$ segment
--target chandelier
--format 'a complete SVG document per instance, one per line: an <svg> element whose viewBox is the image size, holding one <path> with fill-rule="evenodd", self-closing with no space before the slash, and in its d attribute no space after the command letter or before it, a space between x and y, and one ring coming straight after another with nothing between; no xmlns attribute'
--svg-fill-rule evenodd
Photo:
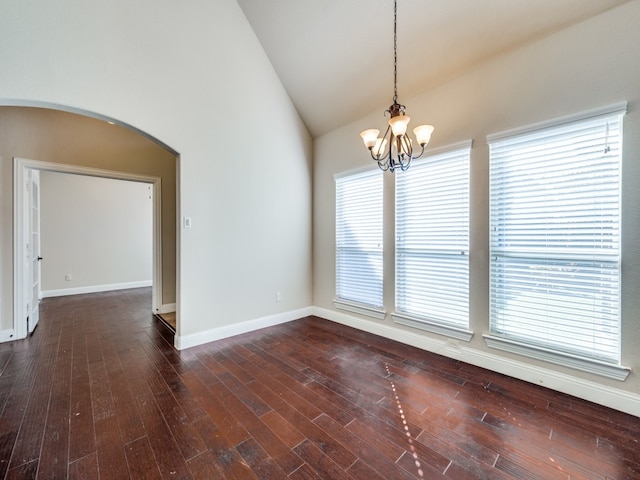
<svg viewBox="0 0 640 480"><path fill-rule="evenodd" d="M394 0L394 86L393 104L383 113L389 114L388 126L384 135L379 137L380 129L367 129L360 133L365 145L369 149L371 156L377 163L381 170L394 172L398 167L402 171L408 170L411 160L421 157L434 129L432 125L420 125L413 130L417 143L421 148L419 154L413 150L413 140L407 135L407 130L410 119L405 113L406 107L398 103L397 96L397 0Z"/></svg>

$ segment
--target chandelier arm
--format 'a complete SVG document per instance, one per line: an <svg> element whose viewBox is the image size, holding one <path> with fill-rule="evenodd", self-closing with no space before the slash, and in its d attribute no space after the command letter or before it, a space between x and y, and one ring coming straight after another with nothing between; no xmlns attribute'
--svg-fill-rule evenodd
<svg viewBox="0 0 640 480"><path fill-rule="evenodd" d="M382 159L386 157L390 157L391 149L391 136L387 142L388 146L388 151L386 146L382 153L379 157L374 156L373 150L375 149L375 145L374 147L370 149L370 153L373 160L380 162L381 160ZM389 134L391 126L387 126L387 128L384 134L381 138L386 139Z"/></svg>
<svg viewBox="0 0 640 480"><path fill-rule="evenodd" d="M397 138L397 159L395 162L395 167L399 167L402 171L406 171L409 167L410 163L413 158L413 152L411 143L407 136L403 134L403 136Z"/></svg>
<svg viewBox="0 0 640 480"><path fill-rule="evenodd" d="M391 146L393 134L390 134L391 128L392 127L388 124L384 134L382 138L385 139L388 137L388 141L387 142L389 151L385 150L385 152L384 156L387 156L391 151Z"/></svg>
<svg viewBox="0 0 640 480"><path fill-rule="evenodd" d="M406 152L406 156L410 157L408 158L413 158L413 151L412 144L410 140L407 135L403 135L400 139L400 143L402 147L402 149L398 156L401 157L400 153L402 152Z"/></svg>
<svg viewBox="0 0 640 480"><path fill-rule="evenodd" d="M384 162L382 161L377 161L378 165L379 168L384 172L388 171L390 168L390 163L387 158ZM393 172L393 168L391 168L392 173Z"/></svg>
<svg viewBox="0 0 640 480"><path fill-rule="evenodd" d="M370 153L373 160L377 162L380 162L384 156L377 158L373 153L373 149L371 149Z"/></svg>

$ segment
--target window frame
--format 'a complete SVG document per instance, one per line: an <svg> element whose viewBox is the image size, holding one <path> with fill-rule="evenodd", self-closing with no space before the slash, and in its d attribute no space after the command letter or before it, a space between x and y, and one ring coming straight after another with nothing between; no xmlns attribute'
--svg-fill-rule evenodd
<svg viewBox="0 0 640 480"><path fill-rule="evenodd" d="M504 259L505 251L496 247L493 236L490 242L489 268L490 272L490 296L489 300L490 314L490 333L483 335L488 346L494 348L581 370L619 380L625 380L631 370L620 364L621 351L618 345L618 360L599 358L582 353L572 352L570 348L557 348L537 342L526 342L521 338L513 337L497 331L494 316L496 299L494 289L494 262L498 262L498 256ZM583 122L601 120L612 117L619 117L620 127L620 154L618 183L622 175L622 118L627 108L626 101L617 104L557 119L487 136L487 143L491 147L505 140L524 138L530 135L543 134L547 131L554 132L565 127L579 126ZM619 329L621 329L620 259L621 255L618 244L617 257L618 293L617 301ZM494 178L490 172L490 218L494 216L493 205L495 201L492 194ZM527 255L531 256L532 252L527 250L520 253L506 252L507 255L512 254L514 258ZM548 262L558 260L559 257L546 257L542 253L541 258ZM568 255L561 255L560 260L565 262L576 258ZM621 218L620 200L618 200L617 216L619 225ZM490 220L490 231L497 226ZM493 166L494 156L490 155L490 166Z"/></svg>
<svg viewBox="0 0 640 480"><path fill-rule="evenodd" d="M426 157L414 162L409 170L396 177L395 208L395 310L391 315L395 323L469 342L474 335L470 328L469 281L470 219L470 174L472 141L469 140L430 151ZM404 289L406 276L422 276L424 268L448 268L450 274L440 282L433 283L431 287L445 288L447 282L456 286L459 295L450 305L466 318L463 323L451 315L447 317L431 314L424 310L434 307L439 303L419 300L419 290L427 287L430 280L424 277L417 288ZM425 212L430 207L420 205L420 200L428 201L433 208L439 208L439 215L450 214L465 218L465 225L453 234L428 228L432 219L427 218L426 222L412 221L411 216L427 216L432 210ZM451 171L452 178L446 183L436 178L436 185L430 185L431 177L422 175L423 171L435 168L446 169L446 162L457 162L464 161L463 170ZM456 278L461 272L465 277L461 286ZM460 270L459 260L462 256L467 261ZM447 202L442 202L441 195L447 195ZM464 183L463 190L459 190L460 183ZM429 195L437 189L437 196ZM455 242L456 248L448 247ZM417 306L411 307L411 302Z"/></svg>
<svg viewBox="0 0 640 480"><path fill-rule="evenodd" d="M378 319L384 319L386 315L384 308L384 183L383 172L376 168L369 168L354 170L334 175L335 195L335 287L334 307L344 310ZM352 182L354 186L357 181L374 180L379 184L369 187L375 191L364 198L355 200L366 202L378 211L372 213L378 220L375 225L368 224L367 229L377 229L377 235L365 235L364 241L369 242L368 248L379 248L375 258L374 268L379 268L379 280L373 286L369 285L358 293L362 293L364 298L373 294L379 295L376 303L344 295L341 291L341 260L349 257L347 252L343 258L342 251L346 252L354 246L346 246L354 240L345 240L341 229L347 226L342 222L341 213L347 206L339 204L345 199L341 197L340 187L349 188L348 182ZM358 269L363 267L358 264L357 254L349 258L356 261L351 275L359 275ZM365 216L361 211L355 211L350 214L360 214L358 221L362 221ZM344 278L345 286L349 279ZM353 285L344 288L354 289ZM373 243L378 243L377 247L373 247ZM361 205L358 207L353 208L365 208Z"/></svg>

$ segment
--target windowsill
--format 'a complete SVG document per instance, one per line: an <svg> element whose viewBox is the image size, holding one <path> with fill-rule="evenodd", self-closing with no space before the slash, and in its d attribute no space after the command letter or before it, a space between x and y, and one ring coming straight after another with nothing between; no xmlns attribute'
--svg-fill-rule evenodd
<svg viewBox="0 0 640 480"><path fill-rule="evenodd" d="M485 334L484 337L488 347L522 355L594 374L621 381L625 381L632 369L625 367L557 351L527 344L493 335Z"/></svg>
<svg viewBox="0 0 640 480"><path fill-rule="evenodd" d="M473 336L473 332L465 329L431 321L423 319L420 319L397 313L392 313L391 316L394 322L403 325L449 337L464 341L469 342Z"/></svg>
<svg viewBox="0 0 640 480"><path fill-rule="evenodd" d="M378 320L382 320L386 317L386 312L382 309L378 309L373 307L367 306L360 304L348 302L347 301L334 299L334 306L338 309L347 311L370 317Z"/></svg>

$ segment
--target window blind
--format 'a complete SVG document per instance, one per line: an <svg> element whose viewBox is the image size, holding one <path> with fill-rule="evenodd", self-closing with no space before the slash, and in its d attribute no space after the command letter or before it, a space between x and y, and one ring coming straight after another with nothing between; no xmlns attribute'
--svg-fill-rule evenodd
<svg viewBox="0 0 640 480"><path fill-rule="evenodd" d="M490 141L490 327L493 334L550 350L616 364L620 362L620 210L621 112L582 120Z"/></svg>
<svg viewBox="0 0 640 480"><path fill-rule="evenodd" d="M338 300L353 302L375 308L382 308L383 304L383 181L382 172L378 169L336 178L336 296Z"/></svg>
<svg viewBox="0 0 640 480"><path fill-rule="evenodd" d="M419 162L414 162L409 170L396 176L396 309L398 313L407 314L418 319L467 329L469 321L468 293L469 287L469 177L470 143L468 147L431 156Z"/></svg>

